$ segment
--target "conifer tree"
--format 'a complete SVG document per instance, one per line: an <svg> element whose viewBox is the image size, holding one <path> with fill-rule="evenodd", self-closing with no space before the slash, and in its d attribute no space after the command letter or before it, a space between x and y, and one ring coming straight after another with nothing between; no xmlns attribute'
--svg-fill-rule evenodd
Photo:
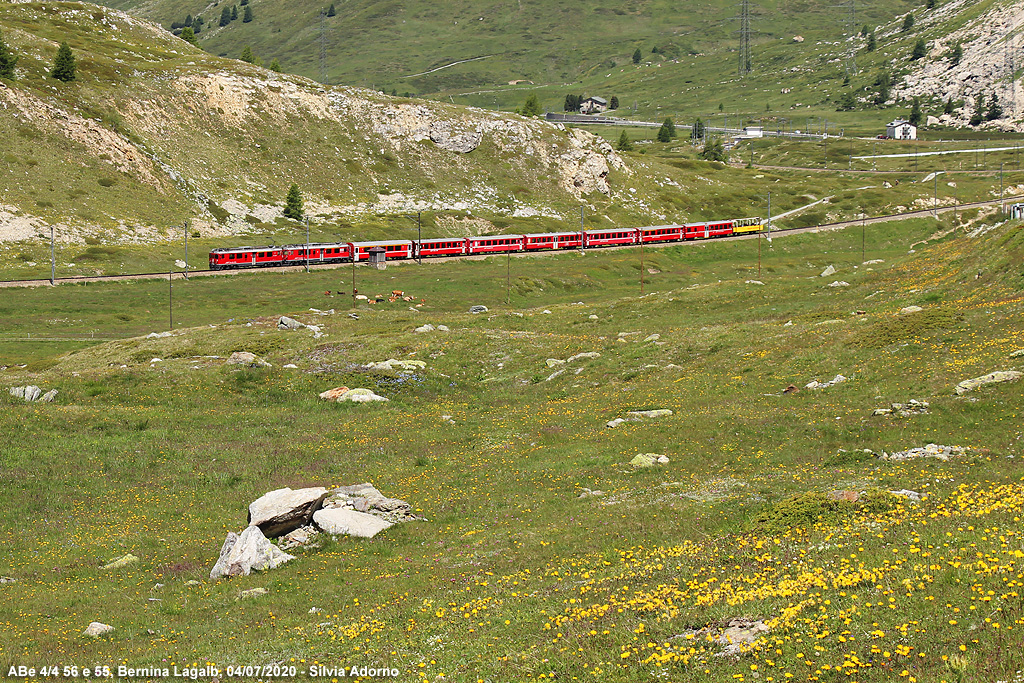
<svg viewBox="0 0 1024 683"><path fill-rule="evenodd" d="M288 191L285 202L285 207L283 212L284 216L298 221L302 220L304 211L303 201L301 193L297 184L293 183Z"/></svg>
<svg viewBox="0 0 1024 683"><path fill-rule="evenodd" d="M332 3L328 9L327 11L327 15L328 17L332 17L336 15L336 12L335 5Z"/></svg>
<svg viewBox="0 0 1024 683"><path fill-rule="evenodd" d="M902 32L907 32L914 26L915 20L913 13L911 12L906 15L903 22L902 27Z"/></svg>
<svg viewBox="0 0 1024 683"><path fill-rule="evenodd" d="M255 63L255 57L252 51L250 46L246 45L240 56L241 60L251 64Z"/></svg>
<svg viewBox="0 0 1024 683"><path fill-rule="evenodd" d="M219 26L223 27L228 25L231 21L231 12L229 7L225 6L222 10L221 16L219 22Z"/></svg>
<svg viewBox="0 0 1024 683"><path fill-rule="evenodd" d="M246 4L244 8L242 23L250 23L253 19L253 13L250 5Z"/></svg>
<svg viewBox="0 0 1024 683"><path fill-rule="evenodd" d="M270 64L269 68L273 71L279 73L282 71L281 67L277 58L274 58Z"/></svg>
<svg viewBox="0 0 1024 683"><path fill-rule="evenodd" d="M233 21L238 19L238 10L236 5L233 5L231 9L230 19Z"/></svg>
<svg viewBox="0 0 1024 683"><path fill-rule="evenodd" d="M877 89L874 99L875 105L884 105L888 100L890 95L891 77L888 71L881 71L874 82Z"/></svg>
<svg viewBox="0 0 1024 683"><path fill-rule="evenodd" d="M180 35L181 39L193 45L197 45L197 42L194 31L191 26L185 26L182 30Z"/></svg>
<svg viewBox="0 0 1024 683"><path fill-rule="evenodd" d="M911 55L911 60L917 60L926 56L927 52L927 45L924 38L919 38L915 43Z"/></svg>
<svg viewBox="0 0 1024 683"><path fill-rule="evenodd" d="M913 99L911 112L908 119L909 123L915 126L920 126L923 120L923 116L919 97L914 97Z"/></svg>
<svg viewBox="0 0 1024 683"><path fill-rule="evenodd" d="M691 134L691 138L695 140L703 138L705 130L705 125L701 118L697 118L692 128Z"/></svg>
<svg viewBox="0 0 1024 683"><path fill-rule="evenodd" d="M955 106L953 102L951 95L947 100L943 108L943 114L953 114Z"/></svg>
<svg viewBox="0 0 1024 683"><path fill-rule="evenodd" d="M665 119L657 134L657 140L660 142L670 142L675 136L675 129L673 120L670 117Z"/></svg>
<svg viewBox="0 0 1024 683"><path fill-rule="evenodd" d="M877 42L876 37L873 31L868 35L866 49L868 52L872 52L876 50L877 46Z"/></svg>
<svg viewBox="0 0 1024 683"><path fill-rule="evenodd" d="M523 116L530 117L539 116L542 112L542 108L536 95L530 95L526 101L521 112Z"/></svg>
<svg viewBox="0 0 1024 683"><path fill-rule="evenodd" d="M636 48L636 49L632 56L632 62L635 64L639 64L642 59L642 53L640 48Z"/></svg>
<svg viewBox="0 0 1024 683"><path fill-rule="evenodd" d="M52 77L63 82L69 82L76 79L76 61L69 45L64 41L60 46L56 55L53 68L50 74Z"/></svg>
<svg viewBox="0 0 1024 683"><path fill-rule="evenodd" d="M988 120L995 120L999 118L1004 114L1001 106L999 103L997 95L993 92L991 95L987 111L985 117Z"/></svg>
<svg viewBox="0 0 1024 683"><path fill-rule="evenodd" d="M937 0L926 0L926 8L929 9L933 9L935 8L937 4Z"/></svg>
<svg viewBox="0 0 1024 683"><path fill-rule="evenodd" d="M564 101L563 110L566 112L572 112L578 110L578 102L576 96L572 94L567 94Z"/></svg>
<svg viewBox="0 0 1024 683"><path fill-rule="evenodd" d="M720 137L714 136L707 141L699 155L704 159L710 161L726 162L728 158L724 149L724 145Z"/></svg>
<svg viewBox="0 0 1024 683"><path fill-rule="evenodd" d="M617 147L621 151L632 151L634 148L633 144L625 130L623 130L620 136Z"/></svg>
<svg viewBox="0 0 1024 683"><path fill-rule="evenodd" d="M984 103L984 98L982 94L977 95L975 110L969 121L969 125L976 126L980 125L984 119L985 110Z"/></svg>
<svg viewBox="0 0 1024 683"><path fill-rule="evenodd" d="M609 104L609 108L616 111L619 107L619 101L617 96L612 96Z"/></svg>
<svg viewBox="0 0 1024 683"><path fill-rule="evenodd" d="M15 66L19 58L12 54L9 49L3 41L2 32L0 32L0 78L10 79L11 80L15 79Z"/></svg>

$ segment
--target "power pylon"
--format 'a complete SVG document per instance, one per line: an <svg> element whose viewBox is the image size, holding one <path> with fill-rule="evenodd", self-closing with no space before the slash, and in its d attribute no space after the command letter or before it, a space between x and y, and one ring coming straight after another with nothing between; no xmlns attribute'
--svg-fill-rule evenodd
<svg viewBox="0 0 1024 683"><path fill-rule="evenodd" d="M752 69L752 61L750 45L750 5L749 0L741 0L740 5L740 25L739 32L738 69L738 73L741 77L750 73Z"/></svg>
<svg viewBox="0 0 1024 683"><path fill-rule="evenodd" d="M319 65L320 79L323 85L328 86L327 59L327 38L326 15L326 11L321 9L319 16L320 21L319 26Z"/></svg>
<svg viewBox="0 0 1024 683"><path fill-rule="evenodd" d="M856 14L855 5L857 0L850 0L838 6L848 10L845 15L844 19L845 29L844 33L849 37L848 50L845 62L845 70L846 76L851 77L857 74L856 55L856 37L857 33Z"/></svg>

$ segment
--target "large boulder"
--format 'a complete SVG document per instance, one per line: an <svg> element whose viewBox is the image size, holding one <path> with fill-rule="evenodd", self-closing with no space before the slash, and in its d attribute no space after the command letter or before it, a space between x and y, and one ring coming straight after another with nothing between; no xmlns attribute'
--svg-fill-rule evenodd
<svg viewBox="0 0 1024 683"><path fill-rule="evenodd" d="M345 508L322 509L313 514L313 520L320 529L331 535L347 535L365 538L372 538L378 533L392 526L392 524L376 516Z"/></svg>
<svg viewBox="0 0 1024 683"><path fill-rule="evenodd" d="M222 547L219 558L210 574L211 579L229 576L248 575L253 571L260 571L276 568L295 557L285 553L267 539L257 526L249 526L239 535L229 532Z"/></svg>
<svg viewBox="0 0 1024 683"><path fill-rule="evenodd" d="M98 637L114 632L115 628L109 625L98 622L91 622L83 632L83 635L90 637Z"/></svg>
<svg viewBox="0 0 1024 683"><path fill-rule="evenodd" d="M265 494L249 505L248 523L259 527L263 534L271 538L283 535L308 523L314 512L320 508L324 499L327 495L327 489L323 487L316 487L293 490L286 487Z"/></svg>
<svg viewBox="0 0 1024 683"><path fill-rule="evenodd" d="M278 321L277 325L278 329L298 330L306 327L306 325L295 319L285 316L281 316Z"/></svg>
<svg viewBox="0 0 1024 683"><path fill-rule="evenodd" d="M342 386L340 387L332 388L319 394L319 398L323 400L333 401L337 401L339 398L350 390L347 386Z"/></svg>
<svg viewBox="0 0 1024 683"><path fill-rule="evenodd" d="M987 384L1015 381L1024 375L1024 373L1016 371L997 371L980 377L963 381L957 385L955 391L957 395L961 395Z"/></svg>

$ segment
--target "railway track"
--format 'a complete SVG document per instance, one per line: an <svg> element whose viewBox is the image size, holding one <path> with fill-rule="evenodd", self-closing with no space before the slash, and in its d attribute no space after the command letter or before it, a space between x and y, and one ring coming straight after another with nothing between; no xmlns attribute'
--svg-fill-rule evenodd
<svg viewBox="0 0 1024 683"><path fill-rule="evenodd" d="M1014 196L1000 199L965 203L948 206L836 222L798 228L787 228L771 229L772 237L797 234L811 233L913 218L932 216L957 210L971 209L1024 200L1024 196ZM140 280L180 280L218 275L237 275L267 272L297 272L305 269L304 265L287 265L234 270L190 270L187 274L182 271L111 275L79 276L56 278L51 285L70 284L80 284ZM51 286L50 278L0 281L0 288L21 288ZM431 258L425 260L429 263L442 263L457 260L482 260L503 254L487 254ZM707 239L682 242L667 242L644 244L648 248L658 248L705 243ZM311 264L309 270L328 270L351 267L351 263L328 264ZM757 239L763 232L715 239L742 240ZM610 247L591 248L600 251L613 251L627 249L636 249L638 245L623 245ZM515 257L540 256L559 252L524 252L511 253ZM389 261L387 265L398 265L417 263L415 259Z"/></svg>

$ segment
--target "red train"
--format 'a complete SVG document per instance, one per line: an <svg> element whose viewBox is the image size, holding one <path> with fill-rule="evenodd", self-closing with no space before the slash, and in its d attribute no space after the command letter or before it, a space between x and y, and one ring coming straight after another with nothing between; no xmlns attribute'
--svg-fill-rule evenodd
<svg viewBox="0 0 1024 683"><path fill-rule="evenodd" d="M633 228L619 228L566 232L483 236L463 238L435 238L420 240L387 240L360 242L318 243L276 246L220 248L210 251L209 262L211 270L311 264L343 263L369 261L371 250L381 248L386 260L546 251L672 242L723 237L760 231L762 226L760 217Z"/></svg>

